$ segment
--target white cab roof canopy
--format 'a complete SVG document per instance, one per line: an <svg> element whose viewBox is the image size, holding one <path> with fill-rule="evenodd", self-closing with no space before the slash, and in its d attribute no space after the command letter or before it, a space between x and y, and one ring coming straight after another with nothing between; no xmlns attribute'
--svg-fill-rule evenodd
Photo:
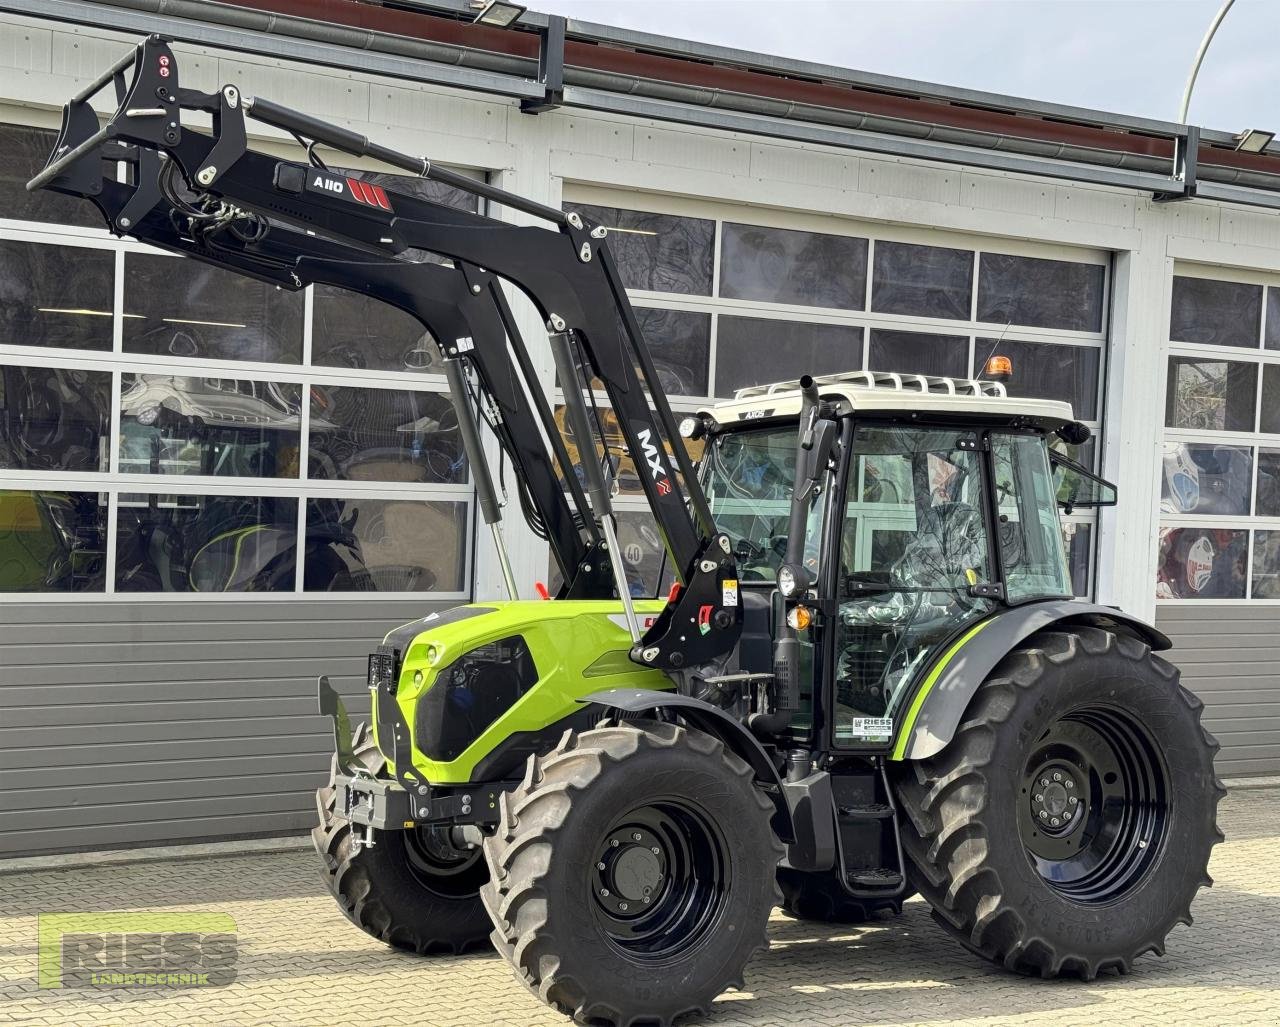
<svg viewBox="0 0 1280 1027"><path fill-rule="evenodd" d="M992 414L1004 417L1021 417L1043 424L1072 422L1075 416L1069 403L1051 400L1009 397L1003 384L993 381L883 372L853 371L813 378L823 399L842 401L853 414L869 412L925 412L957 415ZM706 410L721 424L766 417L799 415L802 403L799 380L738 389L733 400L716 404Z"/></svg>

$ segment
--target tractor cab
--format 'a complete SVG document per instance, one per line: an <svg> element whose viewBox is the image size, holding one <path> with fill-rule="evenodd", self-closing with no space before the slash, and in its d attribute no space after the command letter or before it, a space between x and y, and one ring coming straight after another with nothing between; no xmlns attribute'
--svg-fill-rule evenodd
<svg viewBox="0 0 1280 1027"><path fill-rule="evenodd" d="M910 718L910 702L921 679L941 654L1001 607L1073 596L1058 509L1114 503L1115 490L1063 452L1087 439L1088 431L1062 402L1009 397L999 382L860 372L743 390L681 427L686 435L707 435L702 479L718 528L731 539L744 593L744 641L772 633L795 666L800 702L792 712L792 735L807 734L821 749L862 751L889 748ZM745 672L771 672L777 654L747 644L739 655ZM796 483L796 469L808 463L812 481ZM802 539L790 538L791 524L802 525Z"/></svg>

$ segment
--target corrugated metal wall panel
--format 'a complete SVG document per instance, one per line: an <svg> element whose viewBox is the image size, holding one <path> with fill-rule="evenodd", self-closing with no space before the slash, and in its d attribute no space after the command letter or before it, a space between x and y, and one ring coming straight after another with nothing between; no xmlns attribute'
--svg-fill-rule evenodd
<svg viewBox="0 0 1280 1027"><path fill-rule="evenodd" d="M1170 656L1181 669L1183 682L1206 703L1204 722L1223 746L1217 762L1220 777L1280 773L1280 607L1253 605L1206 605L1192 603L1160 606L1156 625L1172 639L1175 647Z"/></svg>
<svg viewBox="0 0 1280 1027"><path fill-rule="evenodd" d="M232 837L304 830L313 816L312 793L327 772L332 743L328 723L315 712L315 677L324 672L346 697L354 718L367 716L368 702L364 682L366 653L390 628L448 604L419 601L388 601L363 597L349 601L0 603L0 855Z"/></svg>

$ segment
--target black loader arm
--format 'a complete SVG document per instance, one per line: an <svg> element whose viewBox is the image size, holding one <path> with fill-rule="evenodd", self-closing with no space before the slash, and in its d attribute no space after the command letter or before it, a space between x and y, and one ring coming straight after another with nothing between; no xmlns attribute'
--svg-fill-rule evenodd
<svg viewBox="0 0 1280 1027"><path fill-rule="evenodd" d="M604 228L369 141L358 134L259 98L243 97L233 85L211 94L180 88L178 64L165 38L151 36L68 103L54 153L27 188L45 187L93 200L113 230L216 265L294 289L318 282L369 295L411 313L438 339L447 360L465 361L473 370L497 417L489 422L513 459L531 523L545 532L574 596L607 596L611 585L598 571L607 564L633 629L632 658L643 665L676 672L710 662L732 649L742 629L736 567L727 537L718 533L614 263ZM640 637L617 544L609 473L594 459L592 419L582 392L593 376L603 384L679 583L660 618ZM380 161L548 221L551 227L517 226L327 168L315 155L316 144ZM578 441L585 496L533 372L533 364L502 293L501 280L516 286L532 301L547 325L571 429ZM282 160L248 149L245 114L307 141L311 164ZM102 128L87 101L110 82L115 84L119 108ZM123 157L132 171L130 185L112 181L102 162ZM182 124L187 110L212 115L212 131ZM451 259L452 268L421 260L422 250Z"/></svg>

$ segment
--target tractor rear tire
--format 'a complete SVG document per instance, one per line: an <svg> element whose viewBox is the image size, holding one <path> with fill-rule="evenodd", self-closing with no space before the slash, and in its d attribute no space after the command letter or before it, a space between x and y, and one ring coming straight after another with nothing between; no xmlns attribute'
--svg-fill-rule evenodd
<svg viewBox="0 0 1280 1027"><path fill-rule="evenodd" d="M781 909L792 917L809 921L842 924L863 923L877 918L880 913L900 914L905 896L892 899L861 899L850 896L841 883L837 870L821 871L802 871L780 866L778 870L778 882L782 895Z"/></svg>
<svg viewBox="0 0 1280 1027"><path fill-rule="evenodd" d="M744 968L754 953L767 946L766 923L778 897L775 874L783 849L769 826L773 806L755 785L750 768L712 735L656 721L630 722L566 734L552 752L531 758L522 784L502 797L498 830L484 842L491 876L481 893L494 925L493 942L523 984L548 1005L582 1023L627 1027L639 1023L666 1027L683 1016L708 1014L713 1000L729 986L741 987Z"/></svg>
<svg viewBox="0 0 1280 1027"><path fill-rule="evenodd" d="M486 946L491 926L478 894L489 873L478 849L469 853L451 849L426 830L377 832L374 847L356 845L350 822L335 816L337 761L334 757L329 785L317 791L318 826L312 831L313 844L322 861L322 877L346 917L364 932L393 947L420 955L455 954ZM359 726L353 740L355 762L377 777L387 763L363 724Z"/></svg>
<svg viewBox="0 0 1280 1027"><path fill-rule="evenodd" d="M1216 825L1216 807L1225 791L1213 771L1218 744L1200 723L1203 704L1179 683L1178 671L1135 637L1083 626L1044 630L1007 655L975 693L954 738L937 756L899 766L894 784L903 810L902 837L910 882L931 904L937 922L969 950L1011 970L1049 978L1067 974L1089 980L1105 969L1124 974L1146 951L1163 955L1167 935L1177 923L1191 924L1190 904L1200 887L1212 884L1206 870L1212 846L1224 838Z"/></svg>

